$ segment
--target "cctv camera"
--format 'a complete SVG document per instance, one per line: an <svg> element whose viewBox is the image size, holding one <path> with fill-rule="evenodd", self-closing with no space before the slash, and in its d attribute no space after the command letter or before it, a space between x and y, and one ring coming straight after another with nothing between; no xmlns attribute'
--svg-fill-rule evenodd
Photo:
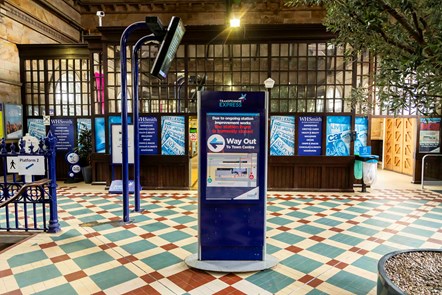
<svg viewBox="0 0 442 295"><path fill-rule="evenodd" d="M103 11L97 11L96 15L100 17L104 17L105 16L105 12Z"/></svg>

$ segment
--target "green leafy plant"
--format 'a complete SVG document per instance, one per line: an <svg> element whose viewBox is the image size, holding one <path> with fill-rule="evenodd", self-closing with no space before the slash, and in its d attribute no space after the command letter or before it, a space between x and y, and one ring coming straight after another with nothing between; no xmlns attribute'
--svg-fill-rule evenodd
<svg viewBox="0 0 442 295"><path fill-rule="evenodd" d="M348 53L357 55L367 50L380 58L379 67L371 85L366 86L377 90L381 107L387 108L394 113L398 113L402 110L410 110L422 115L440 115L442 99L442 2L438 0L375 0L371 1L361 0L285 0L286 6L321 6L326 12L323 22L327 29L336 34L335 44L349 44L351 48Z"/></svg>
<svg viewBox="0 0 442 295"><path fill-rule="evenodd" d="M73 150L79 155L80 159L80 165L84 167L90 165L90 158L92 151L92 130L87 128L82 128L79 135L78 140L78 142L77 147Z"/></svg>

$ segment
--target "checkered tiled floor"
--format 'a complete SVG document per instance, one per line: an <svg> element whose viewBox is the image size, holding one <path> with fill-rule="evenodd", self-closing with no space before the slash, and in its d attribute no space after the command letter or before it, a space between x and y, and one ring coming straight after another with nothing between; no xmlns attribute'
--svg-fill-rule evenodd
<svg viewBox="0 0 442 295"><path fill-rule="evenodd" d="M0 254L0 294L7 294L201 294L376 294L377 262L382 255L393 250L411 248L442 248L442 195L434 192L411 189L372 189L370 193L337 194L331 193L270 193L268 197L267 242L267 252L280 260L279 264L272 269L255 273L228 274L203 272L187 268L183 260L197 250L197 197L195 192L167 193L142 191L142 203L143 213L131 213L134 223L122 226L118 225L122 213L120 196L103 193L79 193L62 183L58 190L59 198L59 215L62 231L57 234L39 234L7 251Z"/></svg>

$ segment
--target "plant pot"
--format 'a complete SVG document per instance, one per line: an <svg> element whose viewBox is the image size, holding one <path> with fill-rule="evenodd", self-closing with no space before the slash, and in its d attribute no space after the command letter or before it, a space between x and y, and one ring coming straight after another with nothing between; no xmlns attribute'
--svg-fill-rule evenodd
<svg viewBox="0 0 442 295"><path fill-rule="evenodd" d="M86 167L82 167L82 173L84 181L84 182L89 184L92 183L92 167L90 166L84 166Z"/></svg>
<svg viewBox="0 0 442 295"><path fill-rule="evenodd" d="M406 290L402 290L399 286L395 284L388 274L386 270L386 262L391 258L400 254L405 255L409 253L418 252L434 252L442 255L442 249L411 249L409 250L404 250L396 251L389 253L385 255L379 260L378 265L377 295L400 295L411 294ZM417 276L412 268L405 270L413 273L413 277ZM438 286L437 289L440 292L442 292L442 286L440 290ZM400 269L396 271L401 271ZM439 294L438 292L434 294Z"/></svg>

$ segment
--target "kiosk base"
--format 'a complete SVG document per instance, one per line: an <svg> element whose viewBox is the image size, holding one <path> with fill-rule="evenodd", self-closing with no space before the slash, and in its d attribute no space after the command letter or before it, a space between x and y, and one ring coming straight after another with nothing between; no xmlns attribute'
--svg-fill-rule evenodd
<svg viewBox="0 0 442 295"><path fill-rule="evenodd" d="M185 259L185 263L190 267L202 270L217 272L230 272L228 273L246 272L259 271L271 268L278 264L278 260L274 257L270 255L266 254L265 256L265 260L261 261L254 261L232 260L198 260L198 254L193 254Z"/></svg>

